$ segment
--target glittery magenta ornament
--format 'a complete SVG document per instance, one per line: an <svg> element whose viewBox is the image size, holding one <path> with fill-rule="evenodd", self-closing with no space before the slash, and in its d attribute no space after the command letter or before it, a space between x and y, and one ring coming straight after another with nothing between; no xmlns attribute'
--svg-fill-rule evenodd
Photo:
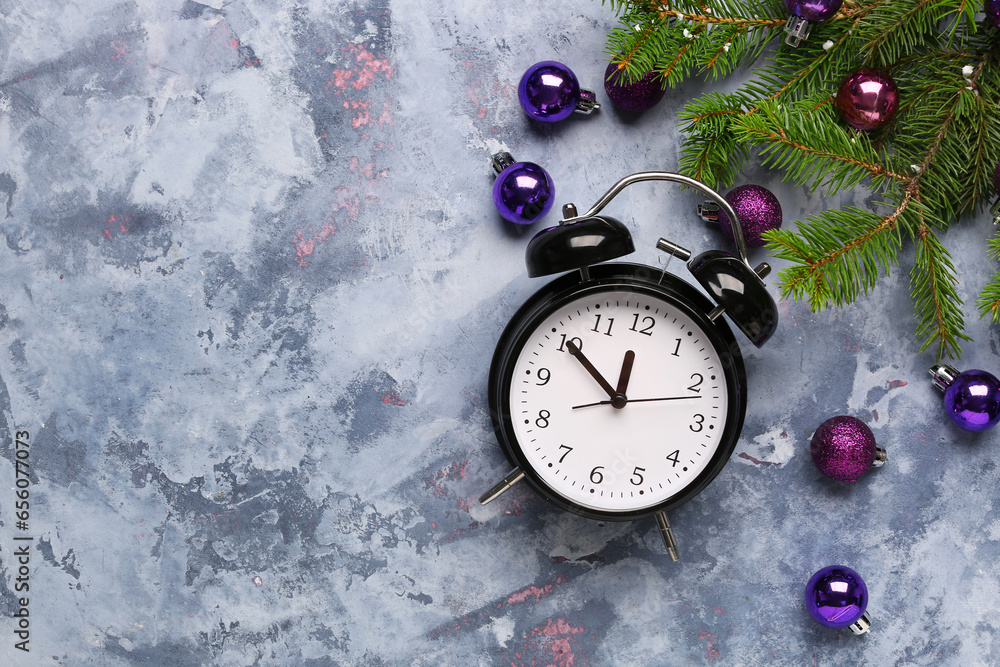
<svg viewBox="0 0 1000 667"><path fill-rule="evenodd" d="M974 432L980 432L995 426L1000 420L1000 381L992 374L983 370L973 369L960 373L954 368L948 365L935 365L929 370L934 385L944 393L945 410L952 422L963 429Z"/></svg>
<svg viewBox="0 0 1000 667"><path fill-rule="evenodd" d="M899 95L897 86L891 77L885 72L869 68L863 68L846 76L838 90L836 98L838 110L847 124L858 130L869 131L883 128L892 120L898 109Z"/></svg>
<svg viewBox="0 0 1000 667"><path fill-rule="evenodd" d="M871 622L866 610L869 598L867 587L862 577L854 570L845 566L833 565L822 568L811 577L806 586L804 598L807 610L814 620L826 627L833 628L848 627L854 634L859 635L870 631Z"/></svg>
<svg viewBox="0 0 1000 667"><path fill-rule="evenodd" d="M515 162L510 153L498 152L492 156L492 165L497 174L493 189L493 198L495 206L502 217L517 224L531 224L544 216L550 209L554 201L554 184L549 174L540 166L532 162Z"/></svg>
<svg viewBox="0 0 1000 667"><path fill-rule="evenodd" d="M984 11L988 20L996 27L1000 28L1000 0L985 0Z"/></svg>
<svg viewBox="0 0 1000 667"><path fill-rule="evenodd" d="M841 7L843 0L785 0L786 8L790 15L785 27L786 37L786 43L796 48L801 41L807 38L812 24L826 21L836 13Z"/></svg>
<svg viewBox="0 0 1000 667"><path fill-rule="evenodd" d="M608 96L616 107L623 110L636 113L647 111L661 101L665 93L660 83L660 78L656 72L650 71L637 81L630 84L625 82L624 74L619 68L617 63L610 62L605 73L605 90Z"/></svg>
<svg viewBox="0 0 1000 667"><path fill-rule="evenodd" d="M782 223L782 209L776 197L767 189L761 186L749 184L735 188L725 195L725 198L735 210L741 224L745 241L748 247L762 247L766 242L763 237L764 232L780 228ZM698 213L704 221L718 222L721 232L730 242L734 241L731 222L728 215L715 202L707 201L698 205Z"/></svg>
<svg viewBox="0 0 1000 667"><path fill-rule="evenodd" d="M874 436L870 428L858 419L848 416L836 416L825 421L816 430L811 441L810 452L816 466L824 475L839 481L855 482L867 471L874 466L880 466L888 459L885 450L877 446Z"/></svg>
<svg viewBox="0 0 1000 667"><path fill-rule="evenodd" d="M522 108L529 117L535 120L548 123L564 120L574 113L588 114L600 108L592 91L582 89L576 76L570 68L561 63L553 61L542 61L529 67L520 80L518 88L518 98Z"/></svg>

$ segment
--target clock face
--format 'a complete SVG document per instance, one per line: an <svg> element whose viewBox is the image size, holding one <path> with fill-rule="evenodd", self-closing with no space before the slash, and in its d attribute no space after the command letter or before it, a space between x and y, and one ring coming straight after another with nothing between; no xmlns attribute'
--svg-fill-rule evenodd
<svg viewBox="0 0 1000 667"><path fill-rule="evenodd" d="M729 458L742 419L734 417L741 392L733 359L716 349L723 346L712 322L657 290L614 283L586 289L556 300L533 315L516 338L507 361L501 409L507 411L507 426L526 472L571 507L576 506L600 515L653 512L682 497L681 503L711 480Z"/></svg>

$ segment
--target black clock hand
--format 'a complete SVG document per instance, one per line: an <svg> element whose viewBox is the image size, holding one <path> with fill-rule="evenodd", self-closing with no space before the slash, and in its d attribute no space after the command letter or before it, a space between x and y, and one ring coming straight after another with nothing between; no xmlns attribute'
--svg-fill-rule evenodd
<svg viewBox="0 0 1000 667"><path fill-rule="evenodd" d="M664 397L637 399L628 399L627 403L668 401L690 399L697 399L702 397L699 395L690 395L688 396L682 396ZM602 401L575 406L571 409L576 409L602 405L614 404L613 400Z"/></svg>
<svg viewBox="0 0 1000 667"><path fill-rule="evenodd" d="M582 365L612 399L615 399L618 394L612 386L603 377L586 357L578 346L571 340L567 340L566 346L569 351Z"/></svg>
<svg viewBox="0 0 1000 667"><path fill-rule="evenodd" d="M634 351L630 350L626 351L617 386L617 393L623 396L625 396L627 392L627 388L630 378L635 357Z"/></svg>

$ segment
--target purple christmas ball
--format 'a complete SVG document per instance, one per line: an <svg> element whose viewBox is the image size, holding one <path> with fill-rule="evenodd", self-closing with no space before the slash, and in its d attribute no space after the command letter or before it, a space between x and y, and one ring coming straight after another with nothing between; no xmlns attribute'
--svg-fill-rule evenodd
<svg viewBox="0 0 1000 667"><path fill-rule="evenodd" d="M581 88L576 75L566 66L556 61L542 61L528 68L519 82L518 93L519 102L527 115L535 120L543 122L557 122L563 120L572 114L580 97Z"/></svg>
<svg viewBox="0 0 1000 667"><path fill-rule="evenodd" d="M855 482L874 465L884 459L886 453L878 447L874 436L870 428L858 419L848 416L836 416L825 421L817 429L813 435L810 446L811 456L818 469L825 475L839 481Z"/></svg>
<svg viewBox="0 0 1000 667"><path fill-rule="evenodd" d="M846 76L838 90L836 98L838 110L845 121L853 128L865 131L881 129L891 121L898 109L899 95L897 85L887 73L869 68L863 68Z"/></svg>
<svg viewBox="0 0 1000 667"><path fill-rule="evenodd" d="M750 247L762 247L765 243L763 235L766 231L780 228L782 223L782 209L776 197L767 189L761 186L749 184L735 188L724 196L734 209L740 221L745 243ZM731 241L734 240L731 221L725 211L720 208L718 212L718 224L724 236Z"/></svg>
<svg viewBox="0 0 1000 667"><path fill-rule="evenodd" d="M988 20L996 27L1000 28L1000 0L985 0L984 11Z"/></svg>
<svg viewBox="0 0 1000 667"><path fill-rule="evenodd" d="M1000 422L1000 381L992 374L983 370L973 369L958 374L945 390L944 399L945 409L952 422L963 429L974 432L980 432L990 428Z"/></svg>
<svg viewBox="0 0 1000 667"><path fill-rule="evenodd" d="M841 7L843 0L785 0L786 8L788 12L805 20L811 23L816 23L825 21L835 14Z"/></svg>
<svg viewBox="0 0 1000 667"><path fill-rule="evenodd" d="M661 101L665 93L660 83L661 79L655 71L650 71L637 81L630 84L625 82L624 74L619 68L617 63L611 62L608 66L605 73L605 90L614 105L623 110L636 113L647 111Z"/></svg>
<svg viewBox="0 0 1000 667"><path fill-rule="evenodd" d="M808 612L817 622L826 627L839 628L851 626L863 616L868 603L868 592L865 582L857 572L845 566L834 565L822 568L811 577L805 589L805 602Z"/></svg>
<svg viewBox="0 0 1000 667"><path fill-rule="evenodd" d="M545 215L550 209L554 201L554 184L549 174L540 166L531 162L515 162L504 169L497 175L493 188L493 200L498 211L504 219L519 224L531 224Z"/></svg>

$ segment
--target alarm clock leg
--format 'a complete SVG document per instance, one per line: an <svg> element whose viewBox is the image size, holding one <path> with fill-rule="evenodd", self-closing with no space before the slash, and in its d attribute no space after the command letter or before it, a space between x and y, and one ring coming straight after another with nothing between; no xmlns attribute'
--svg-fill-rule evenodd
<svg viewBox="0 0 1000 667"><path fill-rule="evenodd" d="M495 499L524 477L523 471L517 466L501 480L479 498L479 502L484 505Z"/></svg>
<svg viewBox="0 0 1000 667"><path fill-rule="evenodd" d="M676 562L680 560L679 553L676 541L665 512L662 511L655 514L655 516L660 532L667 550L672 560Z"/></svg>

